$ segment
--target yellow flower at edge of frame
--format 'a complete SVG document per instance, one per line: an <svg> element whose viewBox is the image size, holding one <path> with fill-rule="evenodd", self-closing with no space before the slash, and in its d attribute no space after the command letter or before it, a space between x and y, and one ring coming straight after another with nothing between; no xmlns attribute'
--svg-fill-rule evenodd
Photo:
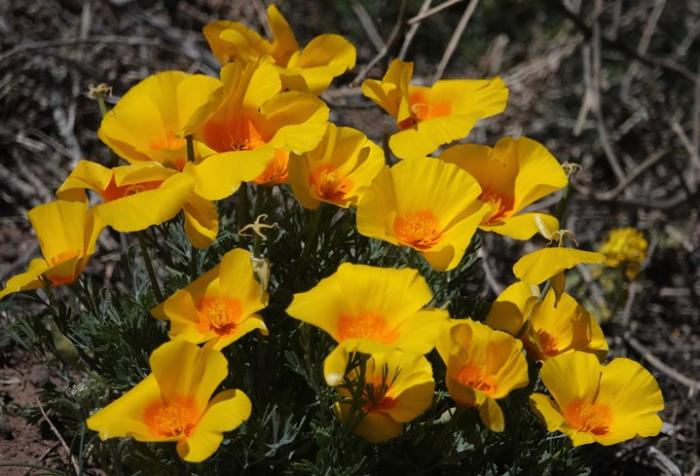
<svg viewBox="0 0 700 476"><path fill-rule="evenodd" d="M268 331L264 321L256 312L266 307L268 296L256 280L251 261L251 255L247 250L233 249L224 255L219 265L204 274L184 288L177 291L150 312L154 317L170 321L170 337L175 340L184 340L195 343L206 342L215 349L224 348L244 335L256 329L267 335Z"/></svg>
<svg viewBox="0 0 700 476"><path fill-rule="evenodd" d="M505 332L494 330L484 324L469 319L451 320L445 327L437 349L447 367L445 381L450 395L458 405L468 407L478 407L482 422L492 431L501 432L505 429L505 419L502 411L496 400L506 397L511 391L526 386L529 382L527 362L522 351L522 343Z"/></svg>
<svg viewBox="0 0 700 476"><path fill-rule="evenodd" d="M28 213L28 217L35 231L43 257L32 259L26 272L14 276L7 281L5 288L0 291L0 299L10 294L44 287L40 277L45 276L52 286L57 286L72 283L86 267L90 256L95 252L95 244L104 226L94 215L86 203L57 200L33 208Z"/></svg>
<svg viewBox="0 0 700 476"><path fill-rule="evenodd" d="M191 119L194 112L207 102L211 94L223 85L218 79L199 74L189 74L179 71L165 71L147 77L128 90L102 120L98 133L99 138L117 154L131 164L154 161L181 171L187 161L186 140L183 129ZM195 153L197 160L214 152L199 142L195 142Z"/></svg>
<svg viewBox="0 0 700 476"><path fill-rule="evenodd" d="M302 49L298 44L296 38L287 21L281 14L275 5L269 5L267 9L268 20L273 34L272 43L241 23L229 21L216 21L205 26L203 32L212 51L223 65L233 60L256 61L262 58L270 58L279 70L285 88L319 95L328 88L333 79L356 65L356 48L342 36L335 34L325 34L315 37Z"/></svg>
<svg viewBox="0 0 700 476"><path fill-rule="evenodd" d="M575 447L595 442L605 445L612 445L637 437L657 436L663 424L657 413L664 409L663 397L657 382L652 375L637 362L626 358L616 358L606 365L601 365L596 356L585 352L571 351L545 361L540 371L540 376L551 397L535 392L530 398L532 408L550 432L560 431L568 435Z"/></svg>
<svg viewBox="0 0 700 476"><path fill-rule="evenodd" d="M314 150L300 155L291 157L289 165L289 181L296 198L306 208L315 209L323 202L346 208L355 205L372 180L384 166L384 151L359 131L349 127L338 127L330 122L324 137Z"/></svg>
<svg viewBox="0 0 700 476"><path fill-rule="evenodd" d="M395 118L399 131L391 135L389 142L390 149L398 158L409 159L426 156L442 146L467 136L474 125L481 119L501 113L505 110L508 97L508 88L500 77L488 80L441 80L429 87L409 84L413 73L413 63L394 59L382 80L365 80L362 85L363 94Z"/></svg>
<svg viewBox="0 0 700 476"><path fill-rule="evenodd" d="M105 167L97 163L83 160L79 162L58 190L57 196L66 200L81 201L87 200L86 190L90 190L100 196L102 202L94 207L95 212L104 223L121 232L130 232L142 230L150 226L160 224L172 218L182 209L185 220L185 231L192 244L198 248L205 248L213 242L218 232L218 213L213 203L198 196L193 191L196 182L188 174L182 173L154 162L144 162L110 168Z"/></svg>
<svg viewBox="0 0 700 476"><path fill-rule="evenodd" d="M97 431L101 440L118 437L130 437L143 442L176 442L178 455L184 460L190 462L200 462L211 456L219 447L223 439L223 433L235 429L248 419L251 413L251 402L241 390L225 390L211 397L215 390L228 374L228 362L221 352L208 348L201 348L194 344L182 341L169 341L153 351L149 360L152 373L125 394L88 418L86 424L91 430Z"/></svg>
<svg viewBox="0 0 700 476"><path fill-rule="evenodd" d="M557 301L554 290L550 288L543 300L537 303L532 310L527 329L521 338L529 355L538 360L545 360L570 350L575 350L593 353L600 358L604 358L608 351L608 345L604 335L596 319L568 293L564 292Z"/></svg>
<svg viewBox="0 0 700 476"><path fill-rule="evenodd" d="M338 345L324 360L324 377L329 386L336 386L341 383L345 373L350 353L359 352L372 354L400 350L420 355L424 355L432 350L449 316L445 310L424 308L432 300L432 294L426 282L416 270L381 268L357 264L343 263L334 274L322 280L313 288L306 292L295 294L287 310L289 316L322 329L337 341Z"/></svg>
<svg viewBox="0 0 700 476"><path fill-rule="evenodd" d="M408 246L418 251L434 269L442 271L453 269L459 264L479 224L490 211L491 207L476 200L482 190L472 176L457 166L432 158L417 158L398 163L390 168L384 168L374 179L358 203L357 212L357 229L362 235L383 240L398 246Z"/></svg>
<svg viewBox="0 0 700 476"><path fill-rule="evenodd" d="M366 401L361 410L363 417L353 432L373 443L378 443L397 437L402 433L406 423L420 416L431 404L435 386L431 365L424 356L397 351L386 353L374 354L366 361L365 376L365 384L361 395ZM347 422L350 416L351 404L339 402L334 407L342 422ZM345 376L350 382L357 382L359 369L355 369ZM339 394L348 399L351 395L346 388L339 388Z"/></svg>
<svg viewBox="0 0 700 476"><path fill-rule="evenodd" d="M329 110L323 101L312 95L295 91L283 91L278 71L266 60L246 63L238 62L225 64L221 70L222 87L210 96L209 101L197 110L185 128L186 132L215 152L198 163L188 163L183 170L196 180L195 193L206 200L219 200L233 195L243 181L254 181L259 184L287 183L289 153L305 153L317 146L326 130Z"/></svg>
<svg viewBox="0 0 700 476"><path fill-rule="evenodd" d="M443 151L439 158L462 168L473 176L478 182L482 189L479 199L491 205L493 210L480 225L480 229L523 240L529 239L543 227L551 234L560 228L557 218L545 213L519 213L525 208L545 196L565 187L568 182L566 174L559 163L543 145L531 139L523 137L515 139L507 137L499 140L493 148L474 144L465 144L452 146Z"/></svg>
<svg viewBox="0 0 700 476"><path fill-rule="evenodd" d="M538 285L547 280L559 274L580 264L599 264L604 262L605 256L600 253L576 249L560 247L551 247L549 248L543 248L530 253L520 258L513 266L513 272L516 277L527 284L532 285Z"/></svg>

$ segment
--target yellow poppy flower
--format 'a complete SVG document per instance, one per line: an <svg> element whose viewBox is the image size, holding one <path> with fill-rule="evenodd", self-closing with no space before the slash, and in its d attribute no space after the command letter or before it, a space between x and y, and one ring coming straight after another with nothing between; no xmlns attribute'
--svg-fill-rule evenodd
<svg viewBox="0 0 700 476"><path fill-rule="evenodd" d="M154 317L170 321L170 338L178 340L184 340L195 343L207 342L216 349L224 348L244 335L256 329L267 335L268 331L264 321L256 312L266 307L268 297L266 292L256 280L251 261L251 253L242 249L233 249L224 255L219 265L204 274L184 288L179 290L150 312Z"/></svg>
<svg viewBox="0 0 700 476"><path fill-rule="evenodd" d="M8 280L4 289L0 290L0 299L9 294L44 287L40 277L44 276L53 287L74 282L86 266L90 256L94 253L96 241L104 226L96 219L86 203L57 200L33 208L28 213L28 217L35 231L43 257L32 260L26 272L16 275Z"/></svg>
<svg viewBox="0 0 700 476"><path fill-rule="evenodd" d="M277 70L267 61L247 63L237 62L225 65L221 71L223 87L215 92L207 103L196 112L185 130L213 150L214 154L196 164L188 163L183 170L196 180L195 193L201 197L210 200L219 200L234 194L242 181L254 180L261 184L285 183L287 179L287 166L290 152L301 153L311 150L317 146L325 131L329 112L328 107L319 99L309 94L293 91L282 92L282 84Z"/></svg>
<svg viewBox="0 0 700 476"><path fill-rule="evenodd" d="M205 26L203 32L214 54L223 65L233 60L254 61L264 58L271 60L279 70L284 88L319 95L328 88L332 80L355 66L356 56L355 47L342 36L335 34L323 34L312 39L304 48L300 48L290 26L274 4L267 7L268 20L274 37L272 41L263 38L257 33L239 22L223 21L216 21Z"/></svg>
<svg viewBox="0 0 700 476"><path fill-rule="evenodd" d="M182 459L189 462L200 462L211 456L223 441L223 432L234 430L250 417L252 403L241 390L225 390L211 397L215 390L228 374L228 362L221 352L183 341L169 341L153 351L150 357L151 374L122 396L87 419L87 427L98 433L101 440L118 437L131 437L142 442L177 442L177 452Z"/></svg>
<svg viewBox="0 0 700 476"><path fill-rule="evenodd" d="M538 285L547 280L559 274L580 264L596 264L604 262L606 256L600 253L568 248L558 247L550 247L537 250L522 257L517 261L513 267L513 272L516 277L527 284L534 285Z"/></svg>
<svg viewBox="0 0 700 476"><path fill-rule="evenodd" d="M93 207L94 213L104 223L121 232L132 232L145 229L153 225L157 225L173 218L183 207L192 196L194 181L187 175L153 162L147 162L115 167L111 169L91 161L80 161L58 190L57 195L60 199L87 201L85 190L90 190L98 194L103 201Z"/></svg>
<svg viewBox="0 0 700 476"><path fill-rule="evenodd" d="M382 150L358 130L347 127L338 127L330 122L322 140L314 150L298 156L293 156L289 164L289 180L295 196L304 207L315 210L322 202L330 203L345 208L355 205L367 186L384 166L384 155Z"/></svg>
<svg viewBox="0 0 700 476"><path fill-rule="evenodd" d="M435 269L443 271L456 267L461 260L480 222L489 211L489 207L478 201L481 189L473 177L456 166L431 158L420 158L402 162L380 171L359 201L357 211L357 227L359 232L366 236L380 239L396 245L407 246L417 250Z"/></svg>
<svg viewBox="0 0 700 476"><path fill-rule="evenodd" d="M612 229L605 243L598 250L606 256L605 265L613 268L621 266L629 280L635 279L639 272L643 263L646 258L648 243L643 234L634 228L630 227Z"/></svg>
<svg viewBox="0 0 700 476"><path fill-rule="evenodd" d="M542 213L519 213L526 207L543 197L565 187L569 181L562 167L546 148L536 141L523 137L516 139L507 137L499 140L493 148L486 146L471 144L456 145L447 149L440 155L441 159L459 166L471 174L479 183L482 189L479 199L491 205L491 212L481 224L480 229L523 240L530 238L544 227L548 235L559 229L558 219L548 214Z"/></svg>
<svg viewBox="0 0 700 476"><path fill-rule="evenodd" d="M553 399L541 393L534 393L530 398L533 409L550 432L561 431L569 436L574 446L578 446L595 442L605 445L612 445L637 437L657 436L663 424L657 413L664 409L663 397L655 378L638 363L626 358L616 358L606 365L601 365L596 356L589 353L573 351L556 356L544 362L540 372L540 377Z"/></svg>
<svg viewBox="0 0 700 476"><path fill-rule="evenodd" d="M522 338L525 347L530 355L537 360L544 360L573 349L592 353L603 359L607 353L608 346L603 333L595 318L569 294L564 292L557 302L554 290L549 290L543 300L535 305L532 311L527 329Z"/></svg>
<svg viewBox="0 0 700 476"><path fill-rule="evenodd" d="M148 77L131 88L103 118L98 133L99 138L118 155L130 163L153 161L182 170L187 160L186 140L182 129L191 119L192 114L206 102L211 94L222 86L220 81L215 78L199 74L193 75L178 71L165 71ZM197 159L213 152L200 143L194 143Z"/></svg>
<svg viewBox="0 0 700 476"><path fill-rule="evenodd" d="M427 284L417 271L412 269L387 269L355 264L345 263L340 265L336 273L322 280L312 290L295 295L286 312L292 317L320 328L332 336L339 344L324 361L324 373L326 381L331 387L340 384L345 373L350 352L361 352L371 354L399 350L422 355L428 353L434 346L448 315L444 310L424 308L433 297Z"/></svg>
<svg viewBox="0 0 700 476"><path fill-rule="evenodd" d="M481 323L466 319L455 320L448 325L439 345L438 350L447 367L446 374L446 386L451 396L459 406L478 407L480 416L484 424L493 431L500 432L506 427L503 413L496 400L506 397L512 390L526 386L529 382L527 362L522 352L522 343L506 333L492 329Z"/></svg>
<svg viewBox="0 0 700 476"><path fill-rule="evenodd" d="M481 119L500 113L505 109L508 97L508 89L500 76L490 80L441 80L429 87L409 84L413 74L413 63L396 59L392 62L382 80L365 80L362 85L362 93L395 118L399 130L389 138L389 147L396 156L403 159L422 157L432 153L442 145L447 144L467 136L474 125Z"/></svg>
<svg viewBox="0 0 700 476"><path fill-rule="evenodd" d="M502 292L492 304L486 319L485 324L494 329L506 332L513 336L517 336L525 323L528 319L538 299L539 291L537 287L529 285L521 281L517 281L506 288Z"/></svg>
<svg viewBox="0 0 700 476"><path fill-rule="evenodd" d="M403 431L404 425L424 412L431 405L435 385L431 365L424 356L397 351L386 353L374 354L366 362L362 397L365 402L360 409L361 419L355 428L354 433L374 443L382 442L399 436ZM351 423L352 407L350 403L338 402L335 409L342 422ZM360 371L356 368L350 371L346 377L351 385L357 385ZM347 388L341 387L338 391L346 399L352 397Z"/></svg>

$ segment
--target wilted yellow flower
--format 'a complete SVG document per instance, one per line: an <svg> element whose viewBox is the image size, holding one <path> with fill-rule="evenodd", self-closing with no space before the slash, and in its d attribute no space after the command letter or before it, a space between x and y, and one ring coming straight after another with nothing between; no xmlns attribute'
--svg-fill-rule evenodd
<svg viewBox="0 0 700 476"><path fill-rule="evenodd" d="M28 217L35 231L43 257L32 259L26 272L14 276L7 281L5 288L0 291L0 299L10 294L43 287L42 276L46 278L51 286L57 286L73 282L86 267L90 256L94 253L96 241L103 228L102 223L96 219L86 203L57 200L33 208L28 213Z"/></svg>
<svg viewBox="0 0 700 476"><path fill-rule="evenodd" d="M561 431L570 437L574 447L595 442L605 445L616 444L638 436L643 437L656 436L659 432L663 423L657 414L664 408L663 396L654 377L637 362L624 358L616 358L606 365L601 365L596 357L589 353L575 351L562 354L545 361L540 372L540 377L554 400L541 393L534 393L530 398L533 409L550 432Z"/></svg>
<svg viewBox="0 0 700 476"><path fill-rule="evenodd" d="M431 405L435 385L431 365L424 356L397 351L393 352L374 354L366 362L362 397L366 401L360 410L362 418L353 431L357 434L375 444L397 437L403 432L404 424L416 418ZM352 408L350 403L336 403L336 410L341 420L351 424ZM356 367L345 376L351 385L356 385L361 371ZM339 393L347 399L351 396L347 388L339 387Z"/></svg>
<svg viewBox="0 0 700 476"><path fill-rule="evenodd" d="M580 264L596 264L604 262L605 256L600 253L569 248L557 247L550 247L537 250L522 257L517 261L513 267L513 272L516 277L527 284L533 285L537 285L559 274Z"/></svg>
<svg viewBox="0 0 700 476"><path fill-rule="evenodd" d="M605 255L605 265L609 267L622 267L629 280L633 279L637 276L646 257L648 243L643 234L634 228L630 227L624 227L611 230L605 243L600 247L599 251Z"/></svg>
<svg viewBox="0 0 700 476"><path fill-rule="evenodd" d="M608 346L603 333L595 318L568 293L563 293L556 304L555 291L550 289L542 301L538 302L532 310L527 329L522 339L529 355L538 360L544 360L571 350L576 350L593 353L602 359L607 354Z"/></svg>
<svg viewBox="0 0 700 476"><path fill-rule="evenodd" d="M356 56L355 47L339 34L325 34L315 37L302 49L298 44L294 34L285 18L281 14L275 5L269 5L267 10L268 19L274 36L272 41L263 38L257 33L239 22L217 21L206 25L203 31L212 51L223 65L233 60L256 61L266 57L279 69L284 87L288 89L308 92L318 95L327 89L333 79L355 66Z"/></svg>
<svg viewBox="0 0 700 476"><path fill-rule="evenodd" d="M382 80L365 80L362 85L362 93L378 105L394 118L400 131L393 134L389 140L389 147L396 156L403 159L422 157L432 153L442 145L447 144L467 136L478 120L501 113L505 108L508 97L508 89L500 77L489 80L441 80L429 87L410 84L413 73L413 63L396 59L392 62Z"/></svg>
<svg viewBox="0 0 700 476"><path fill-rule="evenodd" d="M208 200L220 200L235 193L242 181L254 180L262 185L287 182L287 165L290 152L303 153L315 148L325 132L329 113L328 107L319 99L309 94L293 91L281 92L283 88L278 71L273 65L265 61L247 63L237 62L226 64L221 71L222 88L211 95L210 100L196 112L186 128L186 133L190 133L216 153L197 164L188 163L184 170L196 179L195 193Z"/></svg>
<svg viewBox="0 0 700 476"><path fill-rule="evenodd" d="M489 211L489 207L476 200L482 190L473 177L455 165L431 158L417 158L402 162L380 171L359 201L357 212L357 229L364 236L378 238L396 245L407 246L417 250L435 269L443 271L456 267L461 260L479 224Z"/></svg>
<svg viewBox="0 0 700 476"><path fill-rule="evenodd" d="M189 462L200 462L208 458L217 450L223 439L223 432L235 429L251 415L251 402L241 390L225 390L212 397L215 390L228 374L228 362L221 352L183 341L170 341L154 351L150 358L151 374L122 396L87 419L87 427L99 433L100 440L117 437L131 437L142 442L177 442L177 452L182 459Z"/></svg>
<svg viewBox="0 0 700 476"><path fill-rule="evenodd" d="M521 281L517 281L506 288L502 292L492 304L486 319L485 323L493 329L504 331L514 336L518 335L523 326L528 320L533 308L537 302L539 294L539 289L535 286L529 285Z"/></svg>
<svg viewBox="0 0 700 476"><path fill-rule="evenodd" d="M234 249L224 255L220 264L168 298L151 312L156 318L169 320L171 324L170 337L176 340L184 340L195 343L209 342L214 349L220 349L227 346L249 332L258 329L267 336L268 331L264 321L256 312L267 306L267 293L255 279L250 253L242 249Z"/></svg>
<svg viewBox="0 0 700 476"><path fill-rule="evenodd" d="M95 192L103 201L93 207L94 214L105 224L121 232L133 232L142 230L154 225L158 225L173 218L179 211L184 209L188 235L195 241L199 235L190 233L189 227L205 224L204 229L210 229L215 238L218 228L218 218L212 204L201 199L193 194L194 180L187 175L154 162L142 162L129 165L108 168L94 162L80 161L57 191L57 196L62 199L80 201L87 201L86 189ZM205 206L196 207L203 201Z"/></svg>
<svg viewBox="0 0 700 476"><path fill-rule="evenodd" d="M325 358L324 373L327 384L333 386L340 384L346 371L349 355L352 351L371 354L400 350L421 355L428 353L433 347L448 317L447 311L436 309L424 309L433 297L427 284L417 271L412 269L387 269L357 264L343 263L333 275L322 280L311 290L303 293L295 294L292 302L287 309L287 315L322 329L332 336L340 344Z"/></svg>
<svg viewBox="0 0 700 476"><path fill-rule="evenodd" d="M502 411L496 400L506 397L512 390L526 386L529 382L527 362L522 352L522 343L505 332L494 330L483 324L469 319L453 321L447 326L438 347L438 351L446 365L446 385L450 395L458 405L468 407L478 407L482 422L492 431L501 432L505 427L505 419Z"/></svg>
<svg viewBox="0 0 700 476"><path fill-rule="evenodd" d="M375 144L359 131L348 127L338 127L330 122L323 139L314 150L291 158L289 165L289 181L295 196L304 207L315 210L321 202L330 203L345 208L356 204L363 192L384 165L384 155L382 149Z"/></svg>
<svg viewBox="0 0 700 476"><path fill-rule="evenodd" d="M187 160L186 140L183 130L185 126L191 119L192 114L209 99L210 94L222 86L218 79L199 74L193 75L178 71L167 71L149 76L131 88L103 118L98 132L99 138L118 155L130 163L153 161L182 170ZM213 152L197 141L194 149L198 159Z"/></svg>
<svg viewBox="0 0 700 476"><path fill-rule="evenodd" d="M499 140L493 148L486 146L471 144L456 145L446 149L439 158L459 166L471 174L478 181L482 191L479 199L491 205L491 212L483 221L480 226L482 230L494 232L517 239L529 239L544 227L544 231L548 235L560 228L557 218L545 213L521 213L522 210L541 198L566 186L568 182L567 176L560 164L543 145L531 139L523 137L516 139L507 137Z"/></svg>

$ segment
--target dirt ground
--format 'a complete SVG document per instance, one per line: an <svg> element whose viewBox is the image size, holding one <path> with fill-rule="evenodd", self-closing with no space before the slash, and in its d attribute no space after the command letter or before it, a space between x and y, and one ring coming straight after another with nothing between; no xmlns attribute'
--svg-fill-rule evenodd
<svg viewBox="0 0 700 476"><path fill-rule="evenodd" d="M619 465L607 469L623 474L700 475L700 4L684 0L626 2L595 0L595 8L575 8L582 2L545 0L529 2L491 0L479 4L446 71L446 76L483 77L501 73L512 91L507 112L474 130L469 140L492 144L500 134L527 135L544 142L560 160L580 164L566 224L584 248L595 248L613 226L636 226L650 239L649 255L640 278L625 289L615 312L603 324L613 355L627 355L642 362L658 379L665 395L664 426L659 437L619 447ZM264 9L261 1L0 0L0 282L23 268L36 251L25 211L50 199L71 168L82 158L106 162L110 154L96 137L100 113L87 94L88 86L105 82L114 89L113 102L135 82L153 72L173 68L216 75L217 64L200 33L202 26L215 18L241 20L263 31ZM65 443L39 404L43 390L61 385L49 368L3 333L0 337L0 462L52 467L70 465ZM391 123L361 96L351 80L376 53L356 6L361 4L386 42L398 15L394 2L305 0L278 2L303 41L318 33L337 30L358 44L358 67L324 97L334 108L336 121L357 127L379 139ZM419 77L428 83L467 4L465 0L424 21L411 49ZM511 282L510 267L524 246L489 237L487 259L497 286ZM95 261L108 270L119 260L118 245L107 236ZM606 299L607 291L590 276L590 302ZM0 306L0 322L6 327L21 310ZM0 468L0 474L30 474L32 467ZM382 59L369 76L379 76L387 62ZM411 1L407 7L414 16L422 2ZM393 55L402 41L389 45Z"/></svg>

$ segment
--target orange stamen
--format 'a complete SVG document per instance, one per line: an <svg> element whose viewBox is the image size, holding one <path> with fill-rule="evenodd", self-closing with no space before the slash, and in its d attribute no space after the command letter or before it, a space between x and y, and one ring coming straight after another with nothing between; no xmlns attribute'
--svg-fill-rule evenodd
<svg viewBox="0 0 700 476"><path fill-rule="evenodd" d="M199 327L202 332L212 331L221 336L232 334L242 319L243 315L242 303L236 299L222 297L210 298L205 297L200 302L197 308L199 312Z"/></svg>
<svg viewBox="0 0 700 476"><path fill-rule="evenodd" d="M99 193L101 195L104 201L112 201L127 196L159 188L163 182L162 180L148 181L133 184L118 186L116 184L114 175L106 188Z"/></svg>
<svg viewBox="0 0 700 476"><path fill-rule="evenodd" d="M492 211L482 224L487 225L494 225L500 223L505 218L509 216L513 209L514 203L514 197L507 195L498 193L488 188L483 188L482 195L478 198L482 201L492 205Z"/></svg>
<svg viewBox="0 0 700 476"><path fill-rule="evenodd" d="M388 326L386 320L381 314L371 311L367 311L356 315L344 314L340 316L338 324L338 337L340 341L355 338L363 338L377 341L388 344L392 343L399 337L399 333L394 329Z"/></svg>
<svg viewBox="0 0 700 476"><path fill-rule="evenodd" d="M541 350L545 355L550 356L558 355L559 351L558 344L556 338L547 332L543 330L539 330L536 332L539 342L539 346Z"/></svg>
<svg viewBox="0 0 700 476"><path fill-rule="evenodd" d="M497 388L495 376L487 375L484 368L474 363L470 363L460 369L455 378L459 383L463 385L484 393L488 395L494 394Z"/></svg>
<svg viewBox="0 0 700 476"><path fill-rule="evenodd" d="M180 149L186 146L186 139L177 136L169 132L163 140L156 141L151 144L151 148L155 150L164 150L175 151Z"/></svg>
<svg viewBox="0 0 700 476"><path fill-rule="evenodd" d="M147 406L144 413L144 422L153 435L160 438L186 438L190 436L198 423L201 415L192 398L188 397L177 397L166 403L160 400L154 402Z"/></svg>
<svg viewBox="0 0 700 476"><path fill-rule="evenodd" d="M581 400L577 400L570 403L566 408L564 413L565 418L571 427L581 432L590 433L600 436L608 435L610 426L613 420L613 414L611 410L607 405L600 403L591 403Z"/></svg>
<svg viewBox="0 0 700 476"><path fill-rule="evenodd" d="M320 199L335 203L342 203L347 195L352 189L352 182L341 174L332 164L322 164L315 169L309 177L309 182L316 194Z"/></svg>
<svg viewBox="0 0 700 476"><path fill-rule="evenodd" d="M286 183L288 180L288 171L289 153L281 149L276 150L273 158L269 160L264 171L255 179L255 182L259 184L275 184Z"/></svg>
<svg viewBox="0 0 700 476"><path fill-rule="evenodd" d="M398 216L394 219L393 230L395 235L401 243L412 247L419 250L427 250L431 248L440 241L442 233L439 227L438 219L432 211L428 209L424 209L419 211Z"/></svg>

